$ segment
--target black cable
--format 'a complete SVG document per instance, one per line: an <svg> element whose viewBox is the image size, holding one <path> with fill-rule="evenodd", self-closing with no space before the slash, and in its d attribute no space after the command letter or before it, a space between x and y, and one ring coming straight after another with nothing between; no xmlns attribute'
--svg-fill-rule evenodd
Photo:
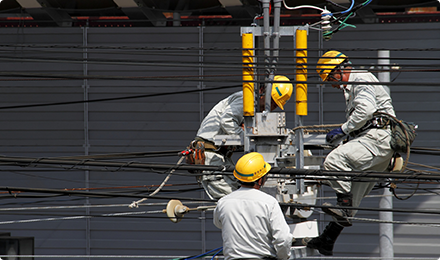
<svg viewBox="0 0 440 260"><path fill-rule="evenodd" d="M201 50L206 51L240 51L244 50L241 47L237 48L224 48L212 47L208 48L192 47L158 47L144 46L140 47L124 46L97 46L69 45L46 45L24 44L0 44L0 48L4 47L23 48L46 48L75 49L86 49L88 50L93 49L132 50L142 50L165 51L197 51ZM305 49L299 48L265 48L264 50L294 51L300 50L317 51L329 51L335 48L327 49L329 48L309 48ZM440 51L440 48L387 48L387 50L392 51ZM336 48L340 51L374 51L385 50L382 48L345 48ZM258 50L258 48L254 48L251 50Z"/></svg>
<svg viewBox="0 0 440 260"><path fill-rule="evenodd" d="M27 62L48 63L87 64L112 65L141 66L166 67L177 67L184 70L188 68L220 69L235 69L239 70L243 69L243 62L211 62L187 61L184 63L179 63L168 61L139 60L137 61L130 60L106 59L58 58L41 58L31 57L33 58L6 56L0 57L0 61L15 62ZM400 68L407 68L412 67L416 68L423 67L428 67L427 72L437 72L440 70L435 68L440 68L440 64L406 64L389 62L391 63L389 65L373 64L370 63L366 64L356 63L357 67L365 66L369 67L374 66L376 71L405 71ZM301 65L312 69L316 69L316 63L302 63L280 62L276 64L278 69L291 69ZM265 68L269 64L262 62L246 63L246 65L251 66L256 70ZM436 58L413 58L416 60L440 60ZM399 66L398 70L390 68L380 68L383 67L390 67L393 66ZM365 59L372 59L377 60L377 58L362 58ZM402 59L407 60L407 58L403 58Z"/></svg>
<svg viewBox="0 0 440 260"><path fill-rule="evenodd" d="M297 208L323 208L342 209L346 209L362 211L372 211L383 212L404 213L429 214L440 215L440 210L436 211L432 210L427 210L405 209L401 209L391 208L391 209L362 207L339 206L315 205L292 203L280 203L280 205L285 206L291 206Z"/></svg>
<svg viewBox="0 0 440 260"><path fill-rule="evenodd" d="M369 4L370 7L374 9L393 9L400 8L404 9L406 8L415 7L430 6L434 4L435 5L439 3L438 0L436 1L429 1L424 3L420 3L401 5L379 5Z"/></svg>
<svg viewBox="0 0 440 260"><path fill-rule="evenodd" d="M213 88L198 89L170 92L138 95L121 97L109 98L96 99L84 100L73 101L59 102L50 103L34 104L21 105L5 106L0 107L0 110L13 109L26 108L35 107L50 106L67 105L87 103L102 102L134 99L154 97L172 95L184 94L201 92L234 88L239 88L243 85L231 85L233 86L211 87ZM432 83L428 82L424 83L417 82L409 83L396 83L392 82L390 83L385 83L388 85L394 85L403 86L401 85L414 86L418 85L421 86L440 86L440 83ZM327 84L321 81L307 81L304 83L311 84ZM370 82L367 84L376 85L381 85L384 83L378 82ZM342 84L363 84L365 83L353 82L346 82ZM292 84L301 83L305 82L301 82L292 80L291 82ZM91 79L96 77L90 77L82 76L78 75L78 77L82 77ZM267 81L253 81L259 83L263 83ZM156 78L153 80L163 80L163 78ZM194 81L201 81L199 79L194 78ZM119 79L128 79L126 76ZM140 80L138 77L132 79ZM331 83L334 84L340 84L338 83ZM0 76L2 74L0 71ZM235 82L239 82L238 80Z"/></svg>
<svg viewBox="0 0 440 260"><path fill-rule="evenodd" d="M12 187L0 186L0 190L8 191L10 192L19 191L28 192L41 193L56 194L60 194L68 196L75 196L98 197L104 197L113 198L118 197L118 198L122 197L129 198L145 198L145 196L141 195L121 193L102 192L82 191L72 191L53 189L36 188L16 187ZM190 201L198 201L215 202L216 200L205 199L199 198L192 198L173 196L165 196L156 195L147 198L152 199L162 199L167 200L176 199Z"/></svg>
<svg viewBox="0 0 440 260"><path fill-rule="evenodd" d="M174 49L170 50L166 48L146 50L145 49L141 49L135 52L126 52L128 51L132 51L132 49L120 49L108 48L114 51L111 52L103 52L100 48L95 49L92 47L86 46L92 49L73 51L54 51L49 48L36 48L39 50L27 50L19 49L21 54L28 52L28 55L35 54L35 55L43 53L60 54L58 53L67 54L80 54L84 53L95 54L129 55L149 55L172 56L170 57L179 56L197 57L201 56L212 57L225 57L221 54L215 54L208 52L210 50L200 49L199 50L191 48L187 50L195 52L193 53L183 52L185 49ZM252 48L256 52L254 57L259 58L269 57L270 58L282 56L284 58L303 58L291 53L297 50L305 50L303 49L295 49L277 48L281 52L286 52L282 55L275 56L271 55L261 54L264 50L276 50L272 48L264 49L266 48ZM228 52L228 57L234 57L238 58L242 57L242 53L243 49L216 49L216 51L221 51ZM390 59L401 60L439 60L440 58L430 57L390 57ZM0 47L0 52L4 52L8 54L16 52L17 47L7 46L3 51ZM378 59L378 57L350 56L349 59ZM327 51L331 49L319 49L308 48L307 51ZM310 52L307 58L320 58L320 56L310 55ZM434 51L437 49L425 49L430 51ZM206 51L200 55L199 51ZM378 51L379 49L375 50L369 50L372 51ZM338 48L341 52L343 50ZM234 53L230 53L232 50Z"/></svg>
<svg viewBox="0 0 440 260"><path fill-rule="evenodd" d="M27 108L31 107L52 106L64 105L79 104L86 103L103 102L121 100L125 100L143 98L163 96L170 95L193 93L203 91L208 91L225 89L243 87L240 85L236 85L232 86L217 87L202 89L197 89L181 91L161 93L149 94L130 96L111 98L94 99L64 102L58 102L42 104L19 105L11 106L6 106L0 107L0 110L7 109Z"/></svg>
<svg viewBox="0 0 440 260"><path fill-rule="evenodd" d="M200 171L209 171L213 173L207 174L206 172L198 174L189 174L193 176L210 175L217 175L221 172L233 172L234 166L193 165L183 164L178 165L172 164L147 163L135 162L114 162L107 161L103 162L99 161L75 160L70 160L47 158L6 157L0 157L0 162L8 163L12 166L19 166L23 167L27 166L44 165L65 165L71 167L71 165L75 166L94 167L105 167L114 168L117 170L124 168L129 169L150 170L154 169L158 171L166 171L174 168L180 171L187 171L191 170ZM273 167L270 172L271 174L275 174L301 177L301 175L308 176L342 176L354 178L384 178L420 180L440 180L440 175L424 174L419 172L401 173L378 172L370 171L365 172L359 171L333 171L321 170L301 169L281 168Z"/></svg>

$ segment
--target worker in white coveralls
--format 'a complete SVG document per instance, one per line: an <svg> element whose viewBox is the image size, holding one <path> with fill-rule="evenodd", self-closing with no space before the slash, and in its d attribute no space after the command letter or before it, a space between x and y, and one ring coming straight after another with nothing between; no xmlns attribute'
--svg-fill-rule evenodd
<svg viewBox="0 0 440 260"><path fill-rule="evenodd" d="M233 174L238 179L241 184L241 188L225 196L219 200L213 214L215 225L222 230L223 248L223 253L226 260L239 259L275 259L284 260L289 259L291 253L290 249L294 240L278 202L273 196L259 190L264 185L271 167L264 159L262 155L256 152L252 152L243 156L238 160Z"/></svg>
<svg viewBox="0 0 440 260"><path fill-rule="evenodd" d="M332 50L325 53L318 61L317 70L323 80L331 83L334 88L341 89L344 93L346 104L346 122L342 126L332 130L326 135L326 141L330 143L338 142L347 135L349 141L332 150L324 160L324 169L331 171L377 171L382 172L387 171L394 152L390 146L391 134L389 122L385 117L377 116L374 112L383 112L395 116L391 98L386 86L369 84L369 82L379 82L377 78L370 72L354 69L347 56L340 52ZM356 214L356 210L337 208L323 208L324 212L332 216L334 220L328 224L320 236L312 239L306 237L302 242L310 248L317 249L322 255L333 255L333 249L335 241L344 228L352 225L350 218ZM373 188L376 182L373 178L370 182L351 182L348 177L338 176L327 183L336 191L338 206L353 207L358 207L363 199ZM333 206L329 203L324 203L323 206ZM357 82L352 84L342 84L345 82Z"/></svg>
<svg viewBox="0 0 440 260"><path fill-rule="evenodd" d="M239 91L222 100L214 106L202 122L195 138L191 145L195 150L196 164L213 165L235 165L230 157L233 151L232 147L216 147L214 144L214 138L218 135L243 135L243 124L244 120L243 111L243 92ZM204 171L205 175L197 178L211 199L218 199L236 190L239 186L236 179L231 176L223 175L212 175L213 172ZM271 97L271 111L279 107L283 110L285 105L292 95L293 87L288 78L277 74L274 78L275 83L272 84ZM260 100L264 101L264 96L260 96ZM200 155L200 146L203 149Z"/></svg>

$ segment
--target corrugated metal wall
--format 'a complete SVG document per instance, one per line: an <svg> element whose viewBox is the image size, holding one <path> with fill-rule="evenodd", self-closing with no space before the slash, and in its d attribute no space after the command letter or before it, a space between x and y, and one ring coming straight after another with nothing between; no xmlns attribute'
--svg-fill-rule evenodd
<svg viewBox="0 0 440 260"><path fill-rule="evenodd" d="M176 150L185 148L195 135L200 121L213 105L240 87L198 93L166 95L157 94L238 85L241 78L241 41L238 27L198 27L166 28L4 28L0 31L3 54L0 63L2 75L1 97L0 153L6 156L52 157L97 154ZM63 196L26 198L22 193L15 200L3 193L2 208L56 206L107 205L98 207L4 211L0 218L1 230L16 236L35 236L36 255L86 254L139 255L193 255L221 246L220 232L212 224L212 213L190 213L178 224L171 223L162 213L149 213L163 209L167 200L150 199L145 203L164 203L132 209L126 207L136 198L82 198ZM433 24L404 24L360 25L355 29L347 28L336 34L331 41L322 43L325 49L338 48L352 57L377 57L377 48L392 49L390 57L439 58L438 51L411 51L410 48L425 49L436 48L440 42L440 25ZM6 167L2 168L2 186L50 188L93 188L124 187L161 184L165 174L144 171L98 170L80 170L67 166L63 168ZM439 82L439 72L406 71L392 74L402 85L390 87L398 117L418 123L419 135L413 146L428 147L439 147L440 113L438 103L440 91L438 87L412 86L405 82ZM395 256L427 256L436 257L440 255L438 228L395 224ZM305 118L304 125L322 123L343 123L345 106L341 93L329 86L309 85L309 116ZM335 255L378 256L378 223L360 222L345 230L335 248ZM435 185L422 185L430 196L415 196L405 201L394 200L394 208L417 209L438 209ZM283 36L279 73L293 78L293 40ZM157 96L85 103L15 108L6 108L10 106L80 101L156 94ZM436 222L438 215L395 214L395 220L417 222ZM179 186L163 190L166 196L203 197L203 190L190 190L185 192ZM309 38L309 62L315 65L318 55L318 33L311 30ZM411 155L411 161L439 167L438 159L432 156ZM438 60L391 60L403 64L429 64L438 70ZM289 128L294 128L294 102L290 102L286 107ZM196 183L193 177L173 176L169 182L173 184ZM141 160L148 162L177 162L178 156ZM366 198L361 206L378 208L378 198ZM378 219L378 212L360 212L357 217ZM373 59L354 59L354 63L366 65L377 63ZM145 213L137 215L104 217L101 214L129 213ZM39 219L39 222L5 223L1 221L13 221ZM329 217L316 214L316 218L327 222ZM74 215L87 216L79 219L66 219ZM325 188L325 196L332 196L332 192ZM52 74L63 74L59 79L54 79ZM403 195L413 190L399 190ZM42 221L52 216L57 219ZM88 63L81 63L87 57Z"/></svg>

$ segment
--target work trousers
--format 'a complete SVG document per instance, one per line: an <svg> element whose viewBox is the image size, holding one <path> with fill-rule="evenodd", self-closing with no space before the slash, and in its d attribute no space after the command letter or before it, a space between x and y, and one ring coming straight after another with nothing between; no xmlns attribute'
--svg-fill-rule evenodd
<svg viewBox="0 0 440 260"><path fill-rule="evenodd" d="M394 152L390 147L391 131L388 129L380 129L374 128L366 131L362 134L346 143L337 147L329 153L324 162L324 169L331 171L377 171L381 172L388 171L388 167ZM378 179L362 179L362 182L351 182L348 176L332 176L335 180L325 181L338 193L347 193L351 192L353 195L352 207L358 207L365 196L368 195L375 185ZM352 211L353 217L357 211ZM371 182L364 182L369 180Z"/></svg>
<svg viewBox="0 0 440 260"><path fill-rule="evenodd" d="M214 174L216 172L209 171L205 171L202 173L210 175L203 175L201 179L201 183L206 192L211 199L218 199L226 195L239 188L240 186L234 176L230 175L226 175ZM234 165L233 161L228 157L223 156L222 154L211 151L205 150L205 165L225 165L227 166Z"/></svg>

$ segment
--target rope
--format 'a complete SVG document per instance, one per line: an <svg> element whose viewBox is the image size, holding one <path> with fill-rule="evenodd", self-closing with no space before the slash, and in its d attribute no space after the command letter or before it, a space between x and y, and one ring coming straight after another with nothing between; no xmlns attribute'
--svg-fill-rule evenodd
<svg viewBox="0 0 440 260"><path fill-rule="evenodd" d="M400 171L398 172L402 173L406 168L409 160L410 154L410 141L408 132L407 132L405 127L401 121L394 116L387 113L381 112L375 112L378 114L383 115L390 118L396 123L400 125L405 135L407 147L406 154L406 158L402 167ZM396 192L395 190L398 186L394 183L390 183L390 189L393 194L397 199L402 200L406 200L412 197L416 192L419 186L419 184L417 184L417 186L413 193L408 196L404 198L399 197Z"/></svg>
<svg viewBox="0 0 440 260"><path fill-rule="evenodd" d="M150 197L153 196L159 192L164 186L171 176L172 174L175 170L175 168L174 168L170 170L170 171L158 188L152 193L148 196ZM136 201L132 202L129 206L129 208L138 208L140 203L147 200L149 198L143 198L143 199ZM180 165L182 162L184 158L184 156L181 156L177 163L177 165Z"/></svg>
<svg viewBox="0 0 440 260"><path fill-rule="evenodd" d="M299 126L292 129L291 131L294 131L298 129L313 128L319 128L334 127L338 127L342 125L343 124L330 124L326 125L317 125L303 126Z"/></svg>
<svg viewBox="0 0 440 260"><path fill-rule="evenodd" d="M439 170L440 170L440 168L438 167L431 166L417 163L409 162L408 163L408 164L415 165L415 166L419 166L432 169Z"/></svg>
<svg viewBox="0 0 440 260"><path fill-rule="evenodd" d="M410 225L419 226L436 227L440 227L440 223L421 223L402 221L398 221L382 220L367 218L348 217L348 219L355 220L363 221L368 222L380 223L399 224Z"/></svg>
<svg viewBox="0 0 440 260"><path fill-rule="evenodd" d="M4 221L0 222L0 225L9 224L30 223L38 222L51 221L68 220L87 219L97 217L114 217L131 215L152 214L163 213L163 211L161 210L155 210L157 211L152 211L132 212L112 213L108 214L103 214L92 216L77 216L65 217L57 218L51 217L53 218L34 219L20 220Z"/></svg>

